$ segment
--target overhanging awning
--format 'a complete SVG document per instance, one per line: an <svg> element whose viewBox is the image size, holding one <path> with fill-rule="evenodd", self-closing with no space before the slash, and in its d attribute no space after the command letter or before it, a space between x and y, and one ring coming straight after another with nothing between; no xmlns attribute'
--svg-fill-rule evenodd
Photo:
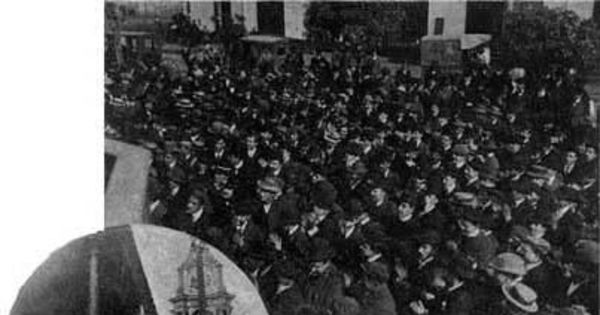
<svg viewBox="0 0 600 315"><path fill-rule="evenodd" d="M486 43L490 41L492 37L490 34L465 34L461 36L434 35L429 35L422 37L422 41L437 41L456 40L460 41L460 50L467 50L475 48Z"/></svg>
<svg viewBox="0 0 600 315"><path fill-rule="evenodd" d="M241 40L247 42L270 44L281 43L289 41L289 39L284 37L272 35L247 35L249 36L242 37Z"/></svg>

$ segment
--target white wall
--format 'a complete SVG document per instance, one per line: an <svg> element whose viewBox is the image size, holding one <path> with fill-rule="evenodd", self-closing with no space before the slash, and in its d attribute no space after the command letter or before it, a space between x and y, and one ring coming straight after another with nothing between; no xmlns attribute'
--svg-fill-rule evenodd
<svg viewBox="0 0 600 315"><path fill-rule="evenodd" d="M581 19L588 19L592 17L594 5L594 1L586 0L588 1L574 0L554 0L550 1L548 0L544 0L544 5L550 8L561 8L574 11Z"/></svg>
<svg viewBox="0 0 600 315"><path fill-rule="evenodd" d="M288 1L284 2L284 18L285 36L290 38L301 39L306 39L306 30L304 26L304 18L306 11L308 7L309 1L306 0L302 1L294 0L296 1Z"/></svg>
<svg viewBox="0 0 600 315"><path fill-rule="evenodd" d="M247 31L250 32L258 28L257 21L257 5L256 1L232 1L231 4L232 17L236 22L235 15L241 15L245 17L244 23Z"/></svg>
<svg viewBox="0 0 600 315"><path fill-rule="evenodd" d="M447 1L429 0L428 25L428 35L433 35L435 24L435 18L444 18L444 26L443 35L458 36L465 33L466 9L466 0Z"/></svg>
<svg viewBox="0 0 600 315"><path fill-rule="evenodd" d="M195 1L190 3L190 15L193 21L197 23L201 29L205 28L209 31L215 31L215 24L212 18L215 14L214 9L214 2L210 1L205 1L195 2Z"/></svg>
<svg viewBox="0 0 600 315"><path fill-rule="evenodd" d="M304 16L310 0L295 0L284 2L284 18L285 36L290 38L305 39ZM199 21L201 27L206 27L209 31L213 31L215 27L214 23L211 18L215 15L214 1L192 1L190 4L190 15L194 21ZM245 25L248 32L258 29L257 1L231 1L231 7L232 17L235 18L235 15L241 15L245 17Z"/></svg>

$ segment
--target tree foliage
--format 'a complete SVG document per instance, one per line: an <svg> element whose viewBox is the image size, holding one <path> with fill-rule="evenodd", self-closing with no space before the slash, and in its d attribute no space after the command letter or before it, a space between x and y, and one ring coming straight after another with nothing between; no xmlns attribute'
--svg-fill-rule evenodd
<svg viewBox="0 0 600 315"><path fill-rule="evenodd" d="M200 30L196 23L194 23L188 15L182 13L178 13L172 16L166 36L167 42L178 43L187 46L192 46L198 43L202 42L206 35L202 30Z"/></svg>
<svg viewBox="0 0 600 315"><path fill-rule="evenodd" d="M369 51L380 49L386 30L399 28L405 17L403 10L394 2L318 2L310 2L304 21L308 34L308 40L317 47L326 49L342 43L351 47L355 47Z"/></svg>
<svg viewBox="0 0 600 315"><path fill-rule="evenodd" d="M552 9L541 6L527 9L507 12L504 21L504 26L500 41L500 45L503 49L502 61L509 66L520 66L528 68L535 73L550 65L558 65L583 69L600 65L600 30L591 20L583 21L572 11L560 9Z"/></svg>

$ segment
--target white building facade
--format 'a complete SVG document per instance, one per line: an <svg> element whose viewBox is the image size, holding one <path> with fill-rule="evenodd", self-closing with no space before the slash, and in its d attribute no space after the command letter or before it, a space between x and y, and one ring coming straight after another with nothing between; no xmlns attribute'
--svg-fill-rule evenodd
<svg viewBox="0 0 600 315"><path fill-rule="evenodd" d="M462 0L445 1L429 0L428 16L428 28L427 35L441 35L454 37L458 37L464 34L475 33L494 33L498 31L501 24L503 13L507 10L517 9L521 6L530 6L541 5L551 8L561 8L573 11L582 19L598 18L593 15L598 15L599 7L599 1L595 0L539 0L535 1L529 0L480 1Z"/></svg>
<svg viewBox="0 0 600 315"><path fill-rule="evenodd" d="M223 16L230 16L235 22L237 17L243 17L243 21L247 31L253 33L278 35L296 39L302 39L306 38L306 33L304 25L304 18L309 2L308 0L301 0L297 1L273 1L269 2L261 1L230 1L214 2L210 1L194 2L189 2L186 13L202 28L211 31L215 30Z"/></svg>

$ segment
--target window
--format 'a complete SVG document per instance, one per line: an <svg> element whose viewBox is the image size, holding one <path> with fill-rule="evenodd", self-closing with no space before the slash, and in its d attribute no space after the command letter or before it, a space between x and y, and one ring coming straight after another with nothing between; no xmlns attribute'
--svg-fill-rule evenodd
<svg viewBox="0 0 600 315"><path fill-rule="evenodd" d="M465 33L472 34L482 33L496 35L500 33L502 26L503 13L507 7L507 3L502 1L477 1L467 0L466 13ZM528 1L529 5L534 5L534 2Z"/></svg>
<svg viewBox="0 0 600 315"><path fill-rule="evenodd" d="M112 174L115 164L116 160L116 156L109 154L105 154L105 183L105 190Z"/></svg>
<svg viewBox="0 0 600 315"><path fill-rule="evenodd" d="M443 34L444 26L444 18L437 18L435 19L434 30L434 35L441 35Z"/></svg>

